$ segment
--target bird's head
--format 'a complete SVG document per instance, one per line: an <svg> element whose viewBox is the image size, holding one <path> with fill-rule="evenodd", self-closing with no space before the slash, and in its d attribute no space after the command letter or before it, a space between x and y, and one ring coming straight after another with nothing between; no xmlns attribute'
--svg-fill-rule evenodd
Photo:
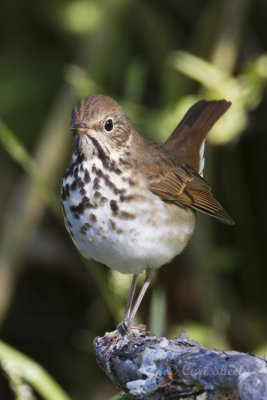
<svg viewBox="0 0 267 400"><path fill-rule="evenodd" d="M108 97L103 95L92 95L80 101L74 108L72 114L71 130L75 133L75 143L76 149L83 153L88 158L93 151L101 148L108 154L115 151L121 152L119 151L124 148L129 140L131 132L131 125L123 110L115 101Z"/></svg>

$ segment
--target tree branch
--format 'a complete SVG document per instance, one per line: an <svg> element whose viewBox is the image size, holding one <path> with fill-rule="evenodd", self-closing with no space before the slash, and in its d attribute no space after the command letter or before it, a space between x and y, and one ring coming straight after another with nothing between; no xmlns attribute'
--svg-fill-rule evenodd
<svg viewBox="0 0 267 400"><path fill-rule="evenodd" d="M94 345L98 363L114 384L118 388L123 390L135 399L148 399L153 400L168 399L173 397L200 400L267 400L267 357L263 358L250 354L206 348L202 346L197 342L188 338L183 330L176 339L159 338L146 331L143 326L137 326L130 329L120 324L114 332L106 333L104 337L94 339Z"/></svg>

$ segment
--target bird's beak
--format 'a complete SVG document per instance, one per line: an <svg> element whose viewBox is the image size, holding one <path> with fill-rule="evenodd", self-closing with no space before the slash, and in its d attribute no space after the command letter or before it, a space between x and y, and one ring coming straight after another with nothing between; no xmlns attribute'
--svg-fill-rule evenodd
<svg viewBox="0 0 267 400"><path fill-rule="evenodd" d="M82 125L84 124L72 124L70 128L70 130L77 134L82 135L89 135L95 131L92 129L87 128Z"/></svg>

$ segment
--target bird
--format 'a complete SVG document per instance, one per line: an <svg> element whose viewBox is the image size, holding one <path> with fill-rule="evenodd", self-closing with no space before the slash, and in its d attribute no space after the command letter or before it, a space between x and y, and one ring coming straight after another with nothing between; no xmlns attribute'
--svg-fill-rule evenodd
<svg viewBox="0 0 267 400"><path fill-rule="evenodd" d="M85 258L95 260L121 273L133 275L123 321L129 325L133 324L133 320L156 270L166 264L183 251L194 231L197 210L232 226L235 222L214 197L207 181L203 178L205 138L214 124L230 107L231 102L224 100L200 100L191 107L163 145L157 144L137 132L119 104L108 96L95 94L82 99L73 109L70 129L74 136L74 148L72 156L62 181L61 192L61 202L66 227L76 247ZM146 270L145 279L134 304L133 303L138 275Z"/></svg>

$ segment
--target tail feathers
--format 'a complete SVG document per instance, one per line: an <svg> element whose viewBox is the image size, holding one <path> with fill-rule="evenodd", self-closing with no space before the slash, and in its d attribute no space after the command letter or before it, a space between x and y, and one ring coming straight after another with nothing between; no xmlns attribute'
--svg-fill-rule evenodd
<svg viewBox="0 0 267 400"><path fill-rule="evenodd" d="M211 101L201 100L191 107L187 112L182 120L165 143L164 148L173 154L174 157L183 162L191 166L200 173L202 173L204 162L204 145L203 143L209 131L215 123L227 110L232 103L225 100L215 100Z"/></svg>

